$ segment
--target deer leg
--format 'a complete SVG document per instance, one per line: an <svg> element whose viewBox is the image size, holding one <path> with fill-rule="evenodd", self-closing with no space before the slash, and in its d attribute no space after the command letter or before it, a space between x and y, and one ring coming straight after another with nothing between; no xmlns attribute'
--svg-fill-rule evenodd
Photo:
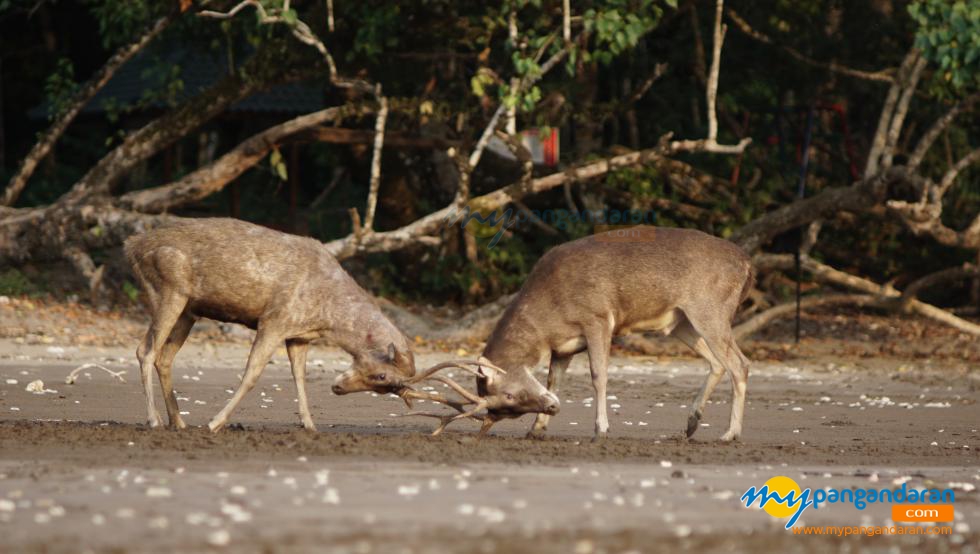
<svg viewBox="0 0 980 554"><path fill-rule="evenodd" d="M686 433L687 437L691 437L697 430L707 401L724 374L725 368L712 352L705 341L692 326L689 321L685 320L676 327L672 334L701 356L709 363L710 371L692 403L691 411L688 418Z"/></svg>
<svg viewBox="0 0 980 554"><path fill-rule="evenodd" d="M152 391L152 373L166 341L185 308L187 301L186 297L176 292L163 293L154 311L150 330L137 352L137 356L140 362L141 374L145 393L147 397L148 422L151 427L156 427L162 425L162 420L154 405L154 399Z"/></svg>
<svg viewBox="0 0 980 554"><path fill-rule="evenodd" d="M230 415L247 393L251 391L278 345L282 342L283 338L264 329L265 325L260 325L250 352L245 372L238 388L233 396L225 406L207 425L212 432L218 432L227 422Z"/></svg>
<svg viewBox="0 0 980 554"><path fill-rule="evenodd" d="M304 428L310 431L316 431L309 408L305 384L307 355L310 343L305 341L291 339L286 341L286 347L291 366L297 393L300 416Z"/></svg>
<svg viewBox="0 0 980 554"><path fill-rule="evenodd" d="M154 404L152 385L152 374L149 370L150 365L144 364L144 359L148 357L152 346L152 324L137 349L136 354L139 363L141 376L141 381L146 399L147 407L147 422L150 427L157 427L162 425L162 419Z"/></svg>
<svg viewBox="0 0 980 554"><path fill-rule="evenodd" d="M741 433L748 374L748 360L740 351L731 334L730 326L724 321L713 322L718 318L691 318L688 313L691 324L704 340L714 356L724 367L730 375L732 384L732 404L729 429L722 435L721 440L726 442L738 439Z"/></svg>
<svg viewBox="0 0 980 554"><path fill-rule="evenodd" d="M729 430L720 438L724 441L730 441L738 439L741 433L747 387L748 369L749 365L748 360L740 350L734 340L729 335L728 344L728 349L733 370L731 371L732 381L732 401L731 418Z"/></svg>
<svg viewBox="0 0 980 554"><path fill-rule="evenodd" d="M552 352L547 383L548 390L556 394L558 393L563 376L573 356L561 356ZM548 425L551 416L546 414L538 413L531 430L528 433L528 437L538 436L547 430Z"/></svg>
<svg viewBox="0 0 980 554"><path fill-rule="evenodd" d="M611 346L610 331L603 329L597 329L586 332L587 347L590 363L590 370L595 393L596 409L595 432L593 443L605 438L609 427L606 403L607 372L609 353Z"/></svg>
<svg viewBox="0 0 980 554"><path fill-rule="evenodd" d="M185 311L179 317L168 338L161 348L160 354L155 365L168 415L169 424L170 428L183 429L187 426L180 417L176 396L174 392L172 376L172 365L176 355L188 336L195 322L195 318Z"/></svg>

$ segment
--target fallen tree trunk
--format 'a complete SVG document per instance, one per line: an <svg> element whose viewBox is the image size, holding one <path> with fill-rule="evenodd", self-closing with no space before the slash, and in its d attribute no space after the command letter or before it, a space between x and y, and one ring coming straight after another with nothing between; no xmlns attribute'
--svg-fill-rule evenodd
<svg viewBox="0 0 980 554"><path fill-rule="evenodd" d="M812 259L804 255L800 259L802 269L813 274L814 278L819 281L859 291L863 293L873 295L877 306L894 310L904 310L929 318L970 334L980 336L980 326L957 316L947 311L902 293L889 284L881 285L870 280L841 271ZM789 271L795 267L794 256L765 254L754 257L754 265L758 271L771 270Z"/></svg>

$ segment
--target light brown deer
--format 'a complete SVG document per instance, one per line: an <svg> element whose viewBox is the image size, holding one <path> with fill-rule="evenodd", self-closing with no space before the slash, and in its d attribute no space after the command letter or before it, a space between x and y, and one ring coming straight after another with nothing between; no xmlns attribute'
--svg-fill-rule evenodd
<svg viewBox="0 0 980 554"><path fill-rule="evenodd" d="M539 413L529 435L543 432L557 407L540 390L541 386L528 372L549 356L548 390L557 393L565 370L575 353L588 352L596 405L595 439L607 435L607 368L612 337L635 331L657 331L677 337L709 362L711 371L693 402L687 424L687 436L697 431L706 401L727 369L732 379L732 404L729 428L721 440L735 440L741 432L749 362L733 340L731 326L736 311L752 286L753 274L748 256L736 245L696 230L640 226L601 233L558 246L542 256L490 335L482 356L507 372L488 372L477 380L478 393L488 410L481 435L497 420L534 412Z"/></svg>
<svg viewBox="0 0 980 554"><path fill-rule="evenodd" d="M163 424L154 404L151 375L154 366L158 374L171 427L186 428L180 416L171 375L172 362L198 317L243 324L257 331L241 383L228 404L208 423L212 432L221 429L244 396L252 389L277 347L285 344L296 386L301 420L306 429L316 429L309 410L305 386L306 357L311 340L322 338L353 356L351 369L337 378L332 389L337 394L371 390L381 393L396 392L406 398L431 398L408 387L416 370L413 355L406 337L386 318L368 294L350 276L317 240L289 235L233 219L198 219L179 222L134 236L125 242L125 251L150 305L152 322L137 351L147 403L147 418L151 427Z"/></svg>

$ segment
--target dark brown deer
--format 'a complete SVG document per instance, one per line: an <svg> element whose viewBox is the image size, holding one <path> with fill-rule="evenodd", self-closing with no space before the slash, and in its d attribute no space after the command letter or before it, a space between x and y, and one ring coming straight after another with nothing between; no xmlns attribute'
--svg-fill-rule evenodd
<svg viewBox="0 0 980 554"><path fill-rule="evenodd" d="M641 226L600 233L558 246L542 256L490 335L482 356L507 372L488 372L477 381L479 397L488 409L481 435L497 420L536 411L538 415L529 435L543 432L557 407L529 371L550 356L548 388L553 393L558 391L565 370L575 353L588 352L596 405L595 438L604 437L609 429L606 403L607 368L612 337L635 331L657 331L677 337L709 362L711 371L693 402L686 429L689 437L697 430L706 401L726 370L731 376L733 393L729 428L721 440L735 440L741 432L749 362L733 340L731 326L736 311L752 286L753 274L748 256L737 245L695 230ZM443 427L451 420L444 417Z"/></svg>
<svg viewBox="0 0 980 554"><path fill-rule="evenodd" d="M257 330L244 375L232 399L208 424L213 432L222 428L241 399L253 388L274 351L283 344L286 348L296 386L302 423L308 430L316 429L309 411L305 386L306 359L310 341L320 338L347 351L353 358L352 369L337 377L332 390L338 394L371 390L381 393L396 392L406 397L430 398L408 388L416 368L408 340L383 314L370 296L347 274L323 244L313 239L292 236L234 219L198 219L179 222L132 237L125 244L125 252L146 295L153 320L137 351L151 427L163 424L154 404L151 371L156 367L171 427L186 428L180 416L171 375L172 362L198 317L242 324Z"/></svg>

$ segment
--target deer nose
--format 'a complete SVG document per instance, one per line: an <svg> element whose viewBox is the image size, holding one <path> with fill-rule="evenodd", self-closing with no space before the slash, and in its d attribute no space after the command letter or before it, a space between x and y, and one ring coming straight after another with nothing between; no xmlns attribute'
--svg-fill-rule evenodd
<svg viewBox="0 0 980 554"><path fill-rule="evenodd" d="M333 393L337 395L341 395L345 394L345 390L342 386L338 384L334 384L333 386L332 384L332 389Z"/></svg>

